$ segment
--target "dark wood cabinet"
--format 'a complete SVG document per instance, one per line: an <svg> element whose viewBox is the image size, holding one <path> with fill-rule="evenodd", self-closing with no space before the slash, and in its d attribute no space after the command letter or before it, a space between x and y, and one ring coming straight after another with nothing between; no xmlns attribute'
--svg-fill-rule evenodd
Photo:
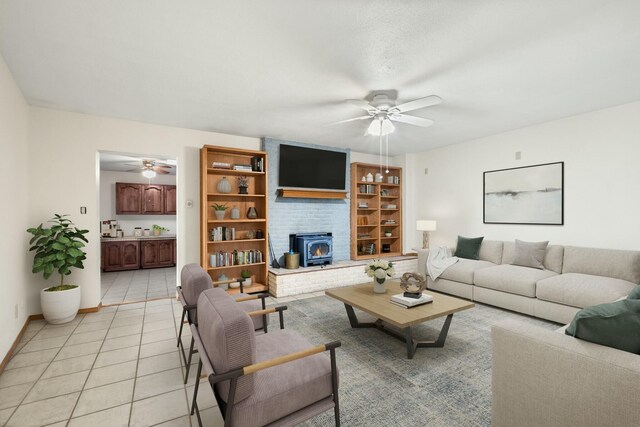
<svg viewBox="0 0 640 427"><path fill-rule="evenodd" d="M175 265L175 240L151 240L142 242L140 251L141 253L141 268L153 268L170 266Z"/></svg>
<svg viewBox="0 0 640 427"><path fill-rule="evenodd" d="M140 265L139 258L139 241L115 241L113 242L103 242L101 246L102 250L101 252L103 271L114 271L138 269Z"/></svg>
<svg viewBox="0 0 640 427"><path fill-rule="evenodd" d="M164 202L163 198L164 194L164 186L160 185L144 185L142 192L142 199L141 214L164 214Z"/></svg>
<svg viewBox="0 0 640 427"><path fill-rule="evenodd" d="M116 183L116 214L123 215L175 215L177 210L176 193L176 185L165 185L125 183Z"/></svg>
<svg viewBox="0 0 640 427"><path fill-rule="evenodd" d="M143 184L116 183L116 214L123 215L140 214L141 212L142 188Z"/></svg>
<svg viewBox="0 0 640 427"><path fill-rule="evenodd" d="M164 185L164 214L170 214L175 215L177 211L177 202L176 193L177 193L175 185Z"/></svg>

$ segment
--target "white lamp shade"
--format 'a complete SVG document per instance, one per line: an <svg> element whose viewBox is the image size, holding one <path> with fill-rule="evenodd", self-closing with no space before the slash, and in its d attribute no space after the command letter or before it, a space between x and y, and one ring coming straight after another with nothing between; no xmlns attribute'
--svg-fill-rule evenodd
<svg viewBox="0 0 640 427"><path fill-rule="evenodd" d="M142 173L143 176L150 179L155 177L156 176L156 172L152 170L148 169L145 169Z"/></svg>
<svg viewBox="0 0 640 427"><path fill-rule="evenodd" d="M416 229L419 231L436 231L436 221L434 220L418 220L416 223Z"/></svg>

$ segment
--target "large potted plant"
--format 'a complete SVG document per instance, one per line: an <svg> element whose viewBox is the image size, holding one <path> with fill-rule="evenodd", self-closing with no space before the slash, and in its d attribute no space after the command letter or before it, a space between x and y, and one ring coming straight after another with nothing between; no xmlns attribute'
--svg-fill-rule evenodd
<svg viewBox="0 0 640 427"><path fill-rule="evenodd" d="M61 275L59 285L49 287L41 290L41 307L46 321L53 324L59 324L69 322L74 319L80 306L80 288L76 285L64 284L64 276L71 274L71 268L84 268L83 262L86 258L86 254L82 249L88 241L84 235L89 231L78 229L66 215L56 214L49 222L54 225L46 229L42 224L35 228L30 228L26 231L32 234L30 251L35 251L32 272L36 274L41 272L46 280L54 273Z"/></svg>

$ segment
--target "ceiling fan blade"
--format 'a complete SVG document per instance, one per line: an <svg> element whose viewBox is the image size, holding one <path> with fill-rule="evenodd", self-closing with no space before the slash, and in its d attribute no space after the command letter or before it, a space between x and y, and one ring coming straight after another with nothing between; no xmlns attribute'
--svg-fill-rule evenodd
<svg viewBox="0 0 640 427"><path fill-rule="evenodd" d="M125 172L139 172L143 170L142 168L136 168L134 169L128 170Z"/></svg>
<svg viewBox="0 0 640 427"><path fill-rule="evenodd" d="M156 165L152 167L154 167L155 168L170 169L173 167L169 165Z"/></svg>
<svg viewBox="0 0 640 427"><path fill-rule="evenodd" d="M425 108L431 106L440 104L443 99L435 95L431 95L426 97L418 99L395 106L393 110L401 113L411 111L418 109Z"/></svg>
<svg viewBox="0 0 640 427"><path fill-rule="evenodd" d="M409 115L399 114L393 114L388 117L393 121L395 121L409 124L424 127L428 127L432 125L434 121L430 119L422 118Z"/></svg>
<svg viewBox="0 0 640 427"><path fill-rule="evenodd" d="M336 122L331 123L331 125L340 124L355 121L363 120L372 118L372 116L368 115L364 116L362 116L354 118L344 120Z"/></svg>
<svg viewBox="0 0 640 427"><path fill-rule="evenodd" d="M156 173L163 174L170 174L170 172L165 170L159 169L154 169Z"/></svg>
<svg viewBox="0 0 640 427"><path fill-rule="evenodd" d="M349 99L346 102L363 109L366 111L374 111L377 109L376 108L369 104L369 102L365 100Z"/></svg>

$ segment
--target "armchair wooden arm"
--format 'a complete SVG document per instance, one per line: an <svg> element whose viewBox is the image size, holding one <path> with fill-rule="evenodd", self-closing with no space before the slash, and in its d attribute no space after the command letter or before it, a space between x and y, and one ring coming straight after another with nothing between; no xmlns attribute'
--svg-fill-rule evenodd
<svg viewBox="0 0 640 427"><path fill-rule="evenodd" d="M283 310L287 310L287 306L276 306L278 307L273 307L266 309L259 310L246 313L251 317L256 316L263 316L264 333L268 333L267 324L267 318L266 320L267 315L273 313L278 312L280 325L280 329L284 329L284 321Z"/></svg>

